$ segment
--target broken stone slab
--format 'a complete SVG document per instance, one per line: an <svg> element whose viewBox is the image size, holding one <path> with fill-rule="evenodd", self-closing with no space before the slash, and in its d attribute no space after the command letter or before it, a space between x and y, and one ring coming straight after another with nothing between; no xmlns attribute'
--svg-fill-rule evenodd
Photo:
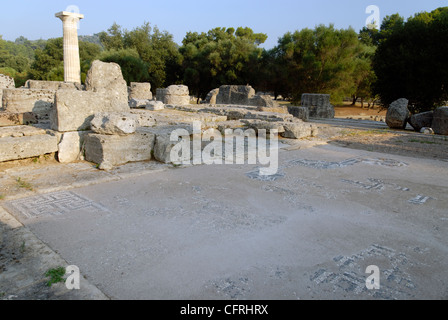
<svg viewBox="0 0 448 320"><path fill-rule="evenodd" d="M297 122L291 122L283 123L284 129L285 131L281 134L283 138L296 139L301 139L310 137L318 135L317 134L317 128L314 126L304 122L300 121L301 122L295 121Z"/></svg>
<svg viewBox="0 0 448 320"><path fill-rule="evenodd" d="M309 109L306 107L292 106L288 106L288 112L294 116L294 117L304 121L308 121L309 119Z"/></svg>
<svg viewBox="0 0 448 320"><path fill-rule="evenodd" d="M47 130L33 127L34 126L20 125L16 125L18 126L14 126L0 127L0 138L9 137L23 137L27 136L44 135L47 133Z"/></svg>
<svg viewBox="0 0 448 320"><path fill-rule="evenodd" d="M146 106L148 102L148 100L138 99L134 99L134 98L130 100L129 103L130 108L137 109L142 109L146 108Z"/></svg>
<svg viewBox="0 0 448 320"><path fill-rule="evenodd" d="M244 105L248 105L251 98L255 96L255 90L250 86L226 85L224 85L219 88L219 92L216 98L216 104L229 104Z"/></svg>
<svg viewBox="0 0 448 320"><path fill-rule="evenodd" d="M29 89L46 90L51 90L55 91L60 90L82 90L82 88L81 84L77 83L60 81L53 81L31 80L27 80L26 84L25 82L25 87Z"/></svg>
<svg viewBox="0 0 448 320"><path fill-rule="evenodd" d="M57 137L45 134L36 135L17 137L4 137L0 138L0 162L30 158L52 153L58 151L58 141Z"/></svg>
<svg viewBox="0 0 448 320"><path fill-rule="evenodd" d="M38 89L24 89L21 88L17 89L3 89L3 110L12 113L21 113L32 112L40 119L48 118L51 110L53 108L56 91L52 90Z"/></svg>
<svg viewBox="0 0 448 320"><path fill-rule="evenodd" d="M443 106L445 107L440 107L435 110L432 125L432 130L433 128L435 134L444 135L448 135L448 106Z"/></svg>
<svg viewBox="0 0 448 320"><path fill-rule="evenodd" d="M91 122L91 129L94 133L106 135L118 135L122 136L131 134L135 133L138 125L138 121L137 116L131 113L120 113L106 112L102 112L94 115L94 116Z"/></svg>
<svg viewBox="0 0 448 320"><path fill-rule="evenodd" d="M280 107L280 105L268 95L256 95L249 99L248 105L250 105L260 107L267 107L276 108Z"/></svg>
<svg viewBox="0 0 448 320"><path fill-rule="evenodd" d="M240 121L249 127L257 131L260 130L266 130L267 134L271 132L271 130L275 130L279 133L282 133L286 131L282 122L272 122L257 120L242 120Z"/></svg>
<svg viewBox="0 0 448 320"><path fill-rule="evenodd" d="M62 132L90 130L90 123L96 113L105 112L131 112L127 101L124 103L116 99L115 95L110 95L106 92L78 91L61 90L56 92L55 105L50 115L51 127L53 130Z"/></svg>
<svg viewBox="0 0 448 320"><path fill-rule="evenodd" d="M390 104L386 116L386 122L390 129L405 129L408 122L411 116L411 114L408 108L408 100L403 98L397 100Z"/></svg>
<svg viewBox="0 0 448 320"><path fill-rule="evenodd" d="M58 145L58 161L61 163L69 163L74 162L79 160L83 160L83 145L85 138L86 134L93 133L90 131L77 131L73 132L69 132L63 133L60 141Z"/></svg>
<svg viewBox="0 0 448 320"><path fill-rule="evenodd" d="M128 89L127 84L122 75L121 67L115 63L107 63L97 60L95 60L87 74L86 79L86 90L101 93L105 93L114 98L119 103L128 104Z"/></svg>
<svg viewBox="0 0 448 320"><path fill-rule="evenodd" d="M137 126L140 127L151 127L156 125L156 122L153 116L149 111L143 110L137 110L133 109L135 110L131 110L131 114L135 115L137 119Z"/></svg>
<svg viewBox="0 0 448 320"><path fill-rule="evenodd" d="M129 93L129 100L133 99L140 100L151 100L153 99L153 95L151 91L151 85L152 84L148 83L130 82Z"/></svg>
<svg viewBox="0 0 448 320"><path fill-rule="evenodd" d="M155 111L163 110L165 109L165 105L160 101L148 101L145 107L146 110Z"/></svg>
<svg viewBox="0 0 448 320"><path fill-rule="evenodd" d="M257 106L256 111L263 112L271 112L278 113L289 114L288 109L286 106L280 106L280 105L276 107L258 107Z"/></svg>
<svg viewBox="0 0 448 320"><path fill-rule="evenodd" d="M411 116L409 120L410 125L414 128L415 131L420 132L421 129L425 127L429 127L429 129L432 125L434 111L429 111L429 112L425 112L417 114Z"/></svg>
<svg viewBox="0 0 448 320"><path fill-rule="evenodd" d="M112 167L132 162L144 161L151 160L155 141L155 134L139 129L135 134L124 136L112 135L88 134L86 135L84 144L86 160L98 164L100 169L111 169Z"/></svg>
<svg viewBox="0 0 448 320"><path fill-rule="evenodd" d="M35 124L39 121L38 120L35 114L30 112L24 113L18 113L0 112L0 127L22 125Z"/></svg>
<svg viewBox="0 0 448 320"><path fill-rule="evenodd" d="M254 119L266 121L293 121L294 117L290 114L285 114L269 112L259 112L249 111L244 117L244 119Z"/></svg>

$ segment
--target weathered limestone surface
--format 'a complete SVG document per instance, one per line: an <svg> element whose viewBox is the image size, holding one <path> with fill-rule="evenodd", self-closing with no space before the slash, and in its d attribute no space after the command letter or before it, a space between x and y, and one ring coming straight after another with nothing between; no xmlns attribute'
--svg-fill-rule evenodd
<svg viewBox="0 0 448 320"><path fill-rule="evenodd" d="M15 88L15 84L14 79L8 76L1 74L0 75L0 109L2 109L2 103L3 89L14 88Z"/></svg>
<svg viewBox="0 0 448 320"><path fill-rule="evenodd" d="M128 105L128 88L121 71L121 67L115 63L107 63L96 60L92 64L86 78L86 90L101 93L107 93L116 103L120 103Z"/></svg>
<svg viewBox="0 0 448 320"><path fill-rule="evenodd" d="M314 126L301 121L297 121L295 122L287 123L283 123L284 128L285 132L281 134L283 138L296 139L301 139L313 136L313 135L317 134L316 128Z"/></svg>
<svg viewBox="0 0 448 320"><path fill-rule="evenodd" d="M255 96L249 99L249 105L260 107L270 107L275 108L279 107L279 104L268 95L255 95Z"/></svg>
<svg viewBox="0 0 448 320"><path fill-rule="evenodd" d="M121 135L119 136L127 135L135 133L138 125L138 120L136 115L129 113L117 113L104 112L95 114L91 122L91 129L94 133L106 135Z"/></svg>
<svg viewBox="0 0 448 320"><path fill-rule="evenodd" d="M50 112L53 107L55 96L55 90L20 89L3 89L3 110L12 113L21 113L32 112L40 118L48 118Z"/></svg>
<svg viewBox="0 0 448 320"><path fill-rule="evenodd" d="M36 135L30 135L19 137L13 137L9 136L0 138L0 162L13 160L24 159L38 156L51 153L58 151L58 144L57 137L45 134L38 134Z"/></svg>
<svg viewBox="0 0 448 320"><path fill-rule="evenodd" d="M428 111L430 112L425 112L417 114L411 116L409 122L414 129L415 131L420 132L422 128L426 127L431 128L433 119L433 116L434 112L432 111Z"/></svg>
<svg viewBox="0 0 448 320"><path fill-rule="evenodd" d="M143 83L131 82L129 90L129 100L133 99L142 100L152 100L153 96L151 90L151 84L149 83Z"/></svg>
<svg viewBox="0 0 448 320"><path fill-rule="evenodd" d="M191 125L168 125L152 128L148 128L148 131L153 133L156 136L154 148L154 157L157 161L168 164L172 163L171 158L171 150L178 142L174 141L173 143L171 140L171 134L176 130L182 129L183 131L188 133L188 139L193 132ZM181 161L187 161L191 159L192 154L191 153L187 155L181 154Z"/></svg>
<svg viewBox="0 0 448 320"><path fill-rule="evenodd" d="M18 113L0 112L0 127L9 126L23 125L34 124L38 122L38 120L35 114L33 113Z"/></svg>
<svg viewBox="0 0 448 320"><path fill-rule="evenodd" d="M405 129L406 126L411 116L411 114L408 108L408 100L403 98L395 101L389 106L386 117L386 122L390 129Z"/></svg>
<svg viewBox="0 0 448 320"><path fill-rule="evenodd" d="M145 108L146 110L155 111L164 110L165 106L161 101L148 101Z"/></svg>
<svg viewBox="0 0 448 320"><path fill-rule="evenodd" d="M291 121L294 119L293 115L289 114L276 113L272 112L258 112L250 111L245 114L244 119L256 119L266 121Z"/></svg>
<svg viewBox="0 0 448 320"><path fill-rule="evenodd" d="M255 96L255 90L250 86L226 85L224 85L219 88L219 92L216 98L216 104L227 104L246 105L250 105L250 99Z"/></svg>
<svg viewBox="0 0 448 320"><path fill-rule="evenodd" d="M316 118L330 118L330 119L335 117L335 111L334 107L330 103L330 95L326 94L303 94L301 99L302 107L305 107L309 109L309 117Z"/></svg>
<svg viewBox="0 0 448 320"><path fill-rule="evenodd" d="M116 97L105 92L79 91L61 90L56 92L55 105L50 115L51 127L53 130L62 132L87 130L90 129L90 123L96 113L105 112L129 112L130 110L127 100L125 104L115 98Z"/></svg>
<svg viewBox="0 0 448 320"><path fill-rule="evenodd" d="M82 90L82 85L79 83L68 82L58 81L50 81L32 80L28 80L25 84L25 88L31 89L46 90L51 90L55 91L60 90Z"/></svg>
<svg viewBox="0 0 448 320"><path fill-rule="evenodd" d="M440 107L435 110L434 112L434 116L432 124L432 128L436 134L443 135L448 135L448 106L443 106L445 107Z"/></svg>
<svg viewBox="0 0 448 320"><path fill-rule="evenodd" d="M271 130L277 130L278 133L282 133L286 131L284 127L283 122L272 122L257 120L241 120L241 122L248 126L248 127L257 131L260 130L266 130L267 133L271 132Z"/></svg>
<svg viewBox="0 0 448 320"><path fill-rule="evenodd" d="M137 119L137 126L140 127L152 127L156 125L156 122L153 116L149 111L143 110L131 110L131 114L135 115Z"/></svg>
<svg viewBox="0 0 448 320"><path fill-rule="evenodd" d="M189 90L187 86L181 85L172 85L167 88L163 89L157 89L157 93L156 95L157 101L160 101L165 104L180 105L188 105L190 102Z"/></svg>
<svg viewBox="0 0 448 320"><path fill-rule="evenodd" d="M82 147L84 142L85 136L91 131L76 131L74 132L67 132L63 134L61 140L58 145L58 161L61 163L69 163L77 161L83 159L82 152Z"/></svg>
<svg viewBox="0 0 448 320"><path fill-rule="evenodd" d="M217 102L217 96L219 93L219 88L217 88L212 90L207 94L207 95L205 99L202 103L205 104L216 104Z"/></svg>
<svg viewBox="0 0 448 320"><path fill-rule="evenodd" d="M85 156L86 160L99 164L101 169L109 169L115 166L131 162L144 161L151 160L155 141L155 136L153 133L139 129L135 134L125 136L111 135L90 134L86 135L85 142Z"/></svg>
<svg viewBox="0 0 448 320"><path fill-rule="evenodd" d="M289 106L288 105L288 109L289 113L293 115L294 117L304 121L308 121L309 119L309 110L307 107Z"/></svg>

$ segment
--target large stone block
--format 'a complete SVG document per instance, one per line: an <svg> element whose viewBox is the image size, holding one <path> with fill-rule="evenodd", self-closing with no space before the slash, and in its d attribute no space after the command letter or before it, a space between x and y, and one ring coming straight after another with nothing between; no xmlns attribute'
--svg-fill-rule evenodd
<svg viewBox="0 0 448 320"><path fill-rule="evenodd" d="M297 121L295 122L287 123L283 123L283 126L285 130L281 135L285 138L294 139L300 139L310 137L314 135L315 133L315 129L312 125L305 123L301 121Z"/></svg>
<svg viewBox="0 0 448 320"><path fill-rule="evenodd" d="M70 82L56 81L51 81L31 80L27 80L26 84L25 82L25 87L30 89L43 90L51 90L55 91L60 90L82 90L82 88L81 84L77 83Z"/></svg>
<svg viewBox="0 0 448 320"><path fill-rule="evenodd" d="M91 122L91 130L95 133L99 134L112 135L119 135L123 136L135 133L138 125L138 116L130 113L116 113L102 112L95 115Z"/></svg>
<svg viewBox="0 0 448 320"><path fill-rule="evenodd" d="M288 107L288 112L294 116L294 117L304 121L308 121L309 119L309 110L307 107L289 106Z"/></svg>
<svg viewBox="0 0 448 320"><path fill-rule="evenodd" d="M245 105L249 105L250 99L255 96L255 90L250 86L226 85L224 85L219 88L219 92L216 99L216 104L228 104Z"/></svg>
<svg viewBox="0 0 448 320"><path fill-rule="evenodd" d="M2 103L3 89L6 89L11 88L9 89L15 88L15 84L14 79L8 76L1 74L0 75L0 109L2 109Z"/></svg>
<svg viewBox="0 0 448 320"><path fill-rule="evenodd" d="M151 90L151 84L149 83L143 83L131 82L129 90L129 100L133 99L140 100L149 100L153 99L153 96Z"/></svg>
<svg viewBox="0 0 448 320"><path fill-rule="evenodd" d="M130 162L134 162L151 160L155 141L155 134L143 130L139 130L134 134L125 136L92 134L88 134L85 139L85 156L86 160L99 164L101 168L108 169L114 166L121 165Z"/></svg>
<svg viewBox="0 0 448 320"><path fill-rule="evenodd" d="M156 92L157 94L156 96L157 100L165 104L178 105L186 105L190 104L190 100L189 91L188 87L183 85L172 85L167 88L163 89L159 88Z"/></svg>
<svg viewBox="0 0 448 320"><path fill-rule="evenodd" d="M118 102L128 104L128 89L127 84L122 75L121 67L115 63L107 63L95 60L87 74L86 81L86 90L101 93L106 93L112 97Z"/></svg>
<svg viewBox="0 0 448 320"><path fill-rule="evenodd" d="M266 95L257 95L249 99L249 103L248 104L252 106L263 107L265 107L278 108L279 106L278 102L277 102L270 97L272 96Z"/></svg>
<svg viewBox="0 0 448 320"><path fill-rule="evenodd" d="M50 115L51 127L53 130L63 132L88 130L95 114L102 112L131 112L128 103L122 103L122 101L117 100L116 97L105 92L77 91L65 90L61 90L56 93L55 105Z"/></svg>
<svg viewBox="0 0 448 320"><path fill-rule="evenodd" d="M53 108L56 91L52 90L36 89L3 89L3 107L4 111L12 113L21 113L32 112L41 119L48 118L51 110Z"/></svg>
<svg viewBox="0 0 448 320"><path fill-rule="evenodd" d="M40 156L46 154L52 153L58 151L58 140L56 136L47 135L46 133L42 135L36 135L17 137L6 137L0 138L0 162L14 160L23 159Z"/></svg>
<svg viewBox="0 0 448 320"><path fill-rule="evenodd" d="M330 103L330 95L326 94L303 94L301 100L302 107L306 107L309 111L309 117L316 118L328 118L330 119L335 117L335 111L334 107Z"/></svg>
<svg viewBox="0 0 448 320"><path fill-rule="evenodd" d="M408 100L403 98L392 102L388 109L386 116L386 122L390 129L405 129L408 122L411 116L411 114L408 108Z"/></svg>
<svg viewBox="0 0 448 320"><path fill-rule="evenodd" d="M420 132L422 128L427 127L427 128L431 128L432 127L433 115L433 111L428 111L430 112L425 112L417 114L411 116L409 122L412 127L413 127L415 131Z"/></svg>
<svg viewBox="0 0 448 320"><path fill-rule="evenodd" d="M434 115L432 124L432 128L434 132L434 133L442 135L448 135L448 105L443 107L438 108L434 111Z"/></svg>
<svg viewBox="0 0 448 320"><path fill-rule="evenodd" d="M58 161L62 163L69 163L77 161L82 159L82 147L84 142L85 136L91 131L78 131L74 132L67 132L63 134L61 140L58 145Z"/></svg>

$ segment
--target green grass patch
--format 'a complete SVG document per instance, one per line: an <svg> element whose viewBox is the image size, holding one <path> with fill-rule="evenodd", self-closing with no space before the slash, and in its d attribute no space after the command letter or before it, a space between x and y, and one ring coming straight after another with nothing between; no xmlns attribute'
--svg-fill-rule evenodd
<svg viewBox="0 0 448 320"><path fill-rule="evenodd" d="M4 200L5 198L6 197L2 194L0 194L0 200Z"/></svg>
<svg viewBox="0 0 448 320"><path fill-rule="evenodd" d="M61 267L57 267L59 268L54 268L47 271L45 275L45 276L50 278L51 279L47 282L47 286L51 287L53 284L63 282L65 281L64 277L66 273L66 272L65 268Z"/></svg>
<svg viewBox="0 0 448 320"><path fill-rule="evenodd" d="M414 143L429 144L440 144L434 141L421 140L417 139L409 139L409 142Z"/></svg>
<svg viewBox="0 0 448 320"><path fill-rule="evenodd" d="M28 190L33 191L33 188L31 184L23 180L19 177L18 177L16 181L19 188L27 189Z"/></svg>

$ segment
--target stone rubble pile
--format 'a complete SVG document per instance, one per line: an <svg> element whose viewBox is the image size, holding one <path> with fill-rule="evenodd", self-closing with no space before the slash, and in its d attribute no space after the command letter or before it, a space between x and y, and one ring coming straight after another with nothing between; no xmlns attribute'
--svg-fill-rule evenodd
<svg viewBox="0 0 448 320"><path fill-rule="evenodd" d="M408 123L409 123L416 132L428 134L448 135L448 107L446 106L437 108L433 111L424 112L412 115L408 108L409 100L402 98L391 103L388 109L386 120L387 125L392 129L405 129Z"/></svg>

